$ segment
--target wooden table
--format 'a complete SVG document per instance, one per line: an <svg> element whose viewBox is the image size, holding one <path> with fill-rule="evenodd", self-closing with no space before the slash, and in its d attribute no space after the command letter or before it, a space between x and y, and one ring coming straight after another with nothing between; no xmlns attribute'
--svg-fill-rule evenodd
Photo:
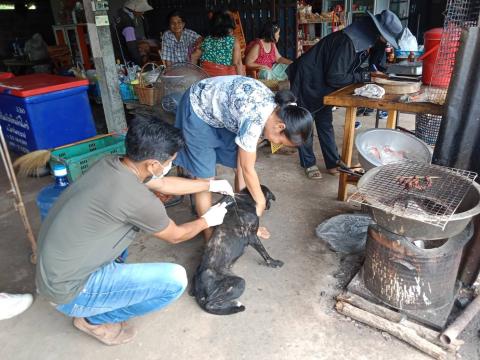
<svg viewBox="0 0 480 360"><path fill-rule="evenodd" d="M402 95L386 95L381 99L371 99L359 96L354 96L353 93L356 88L363 86L363 84L352 84L334 92L324 97L324 104L333 106L344 107L346 108L344 131L344 138L341 159L346 165L351 166L354 138L355 124L357 107L363 107L383 110L388 111L388 115L386 127L394 130L396 126L397 112L420 114L424 113L436 115L443 115L444 107L441 105L430 103L406 103L398 101ZM350 182L347 174L341 173L339 179L338 200L345 201L347 197L347 187Z"/></svg>

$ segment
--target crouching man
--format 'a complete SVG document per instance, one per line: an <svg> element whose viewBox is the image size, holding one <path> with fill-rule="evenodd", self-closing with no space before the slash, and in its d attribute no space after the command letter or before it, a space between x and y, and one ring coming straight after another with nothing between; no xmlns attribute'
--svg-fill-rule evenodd
<svg viewBox="0 0 480 360"><path fill-rule="evenodd" d="M214 181L192 180L173 177L164 177L170 169L177 152L183 143L180 131L156 119L135 119L126 136L126 157L111 156L101 160L62 194L43 223L39 236L36 282L39 293L55 304L57 310L73 318L73 326L110 346L131 341L137 332L126 320L163 308L180 297L187 285L186 272L182 266L170 263L149 263L125 264L114 260L133 242L138 231L142 230L170 243L178 243L191 239L207 228L221 224L226 212L224 203L210 208L206 214L194 221L178 225L167 216L164 206L150 189L168 194L179 195L210 191L233 195L232 186L225 180Z"/></svg>

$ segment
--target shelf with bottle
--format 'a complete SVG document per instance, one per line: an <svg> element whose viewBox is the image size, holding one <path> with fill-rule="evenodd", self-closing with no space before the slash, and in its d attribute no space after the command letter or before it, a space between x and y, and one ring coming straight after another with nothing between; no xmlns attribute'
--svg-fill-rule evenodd
<svg viewBox="0 0 480 360"><path fill-rule="evenodd" d="M341 30L347 26L348 19L347 14L348 16L349 2L346 0L324 0L322 6L322 11L331 14L330 21L324 24L322 30L324 36L328 35L333 32Z"/></svg>
<svg viewBox="0 0 480 360"><path fill-rule="evenodd" d="M311 47L315 45L320 40L323 35L322 32L323 24L332 21L332 13L326 13L320 12L321 8L317 6L320 2L299 0L297 3L297 37L296 41L297 45L297 56L300 56Z"/></svg>

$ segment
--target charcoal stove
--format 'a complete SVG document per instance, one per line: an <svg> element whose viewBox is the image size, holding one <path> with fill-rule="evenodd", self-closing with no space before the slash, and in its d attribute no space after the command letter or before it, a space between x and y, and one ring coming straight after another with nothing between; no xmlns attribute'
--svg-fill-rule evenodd
<svg viewBox="0 0 480 360"><path fill-rule="evenodd" d="M371 214L376 224L369 226L366 248L365 261L361 271L348 286L348 290L375 302L380 302L403 313L408 317L437 329L443 328L452 309L457 291L460 285L456 280L464 247L473 235L472 217L480 213L480 186L474 182L476 174L461 170L408 161L383 166L371 170L360 179L358 186L358 190L349 200L361 204L364 209ZM399 179L414 176L422 178L428 176L432 178L431 186L423 188L407 188Z"/></svg>

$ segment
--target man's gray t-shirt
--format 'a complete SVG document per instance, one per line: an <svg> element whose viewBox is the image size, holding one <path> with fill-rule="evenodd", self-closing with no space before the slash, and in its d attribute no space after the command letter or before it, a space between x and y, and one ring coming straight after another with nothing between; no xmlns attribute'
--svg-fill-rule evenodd
<svg viewBox="0 0 480 360"><path fill-rule="evenodd" d="M130 245L139 230L151 233L162 231L168 226L169 220L164 207L160 200L121 162L119 157L109 156L99 161L90 170L64 191L50 211L41 228L38 240L38 251L36 281L38 291L53 303L62 304L70 302L83 288L90 275L104 265L110 263Z"/></svg>

